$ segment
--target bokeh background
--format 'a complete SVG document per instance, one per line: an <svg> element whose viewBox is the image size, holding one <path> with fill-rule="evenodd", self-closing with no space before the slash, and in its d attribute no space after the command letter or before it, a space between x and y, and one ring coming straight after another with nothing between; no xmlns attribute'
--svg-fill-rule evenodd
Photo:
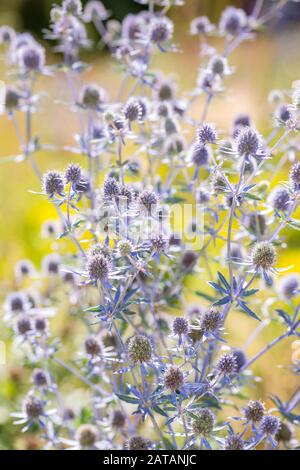
<svg viewBox="0 0 300 470"><path fill-rule="evenodd" d="M255 42L246 42L231 56L230 65L236 67L236 73L226 81L227 98L215 100L209 111L209 120L217 123L218 128L228 131L235 113L246 111L250 113L259 130L263 133L270 129L272 108L267 100L269 91L274 88L289 89L293 81L300 78L300 5L291 2L284 10L282 17L270 24L267 30L259 33ZM21 258L30 258L39 267L42 257L53 247L39 235L43 220L55 218L55 214L43 198L34 196L29 190L39 191L39 185L29 166L25 163L15 164L6 162L1 164L1 158L18 154L19 150L12 125L4 114L0 118L0 272L1 282L0 301L6 291L15 288L13 271L15 262ZM187 90L194 86L199 64L198 41L187 34L190 20L201 14L207 14L213 22L217 22L221 11L229 3L251 11L254 1L187 0L185 6L171 10L171 16L176 26L176 41L182 46L182 53L175 55L170 54L156 59L155 66L168 74L176 75L180 89ZM35 440L19 436L19 429L11 425L10 413L19 407L20 399L27 389L26 374L19 363L9 336L1 326L0 339L5 341L7 348L7 364L0 366L0 449L19 448L34 448L38 445ZM77 131L76 119L63 112L53 100L53 95L58 100L65 97L66 87L63 78L41 78L39 88L48 92L43 96L41 109L34 119L34 129L44 143L55 143L61 147L72 143L73 133ZM262 379L252 393L270 403L269 396L276 393L285 401L297 387L297 381L288 368L292 356L291 340L280 345L256 364L254 370ZM43 42L41 30L47 27L52 0L0 0L0 24L9 24L19 31L28 30ZM121 79L112 64L106 50L97 50L85 53L84 59L92 62L93 67L85 76L85 81L95 81L108 90L113 97ZM57 152L41 151L37 157L41 170L64 168L70 160L80 160L63 151ZM295 265L294 270L299 271L300 265L299 247L299 232L288 231L287 236L288 249L280 255L280 266ZM232 343L237 346L242 345L255 326L252 321L241 315L229 321ZM114 17L121 20L126 13L137 11L142 7L131 0L109 0L102 2L114 13ZM283 329L276 325L265 330L249 348L248 352L251 356ZM58 333L63 332L66 342L74 332L75 326L63 314L58 323ZM276 177L273 183L287 179L288 163ZM0 66L0 79L7 80L2 60ZM201 102L192 110L195 115L201 112ZM57 59L48 50L50 63ZM90 36L95 38L95 32L91 27ZM73 396L69 388L70 402ZM189 302L197 302L192 297ZM197 281L192 281L197 288Z"/></svg>

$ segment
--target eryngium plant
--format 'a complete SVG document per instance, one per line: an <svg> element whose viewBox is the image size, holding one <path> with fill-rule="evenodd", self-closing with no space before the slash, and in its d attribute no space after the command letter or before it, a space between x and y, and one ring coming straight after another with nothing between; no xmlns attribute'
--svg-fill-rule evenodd
<svg viewBox="0 0 300 470"><path fill-rule="evenodd" d="M242 42L253 38L256 30L277 14L284 1L266 7L263 1L257 1L250 16L240 9L229 7L223 11L218 25L213 25L207 17L194 18L189 32L200 40L199 73L194 90L182 93L171 78L152 68L153 55L176 54L173 21L166 16L171 6L183 6L183 1L144 0L145 10L118 23L100 1L89 1L83 9L80 0L66 0L52 8L50 25L44 36L63 58L57 65L48 65L44 48L29 33L17 33L9 27L0 28L0 37L11 83L7 84L5 104L7 115L15 128L21 155L16 158L31 165L40 182L35 197L41 197L57 211L57 221L44 221L42 235L56 241L39 270L28 260L20 260L15 269L17 290L8 293L4 308L4 325L13 332L31 376L15 422L37 440L32 446L57 449L213 449L240 450L297 446L295 429L300 420L296 410L300 400L299 388L287 402L273 395L274 408L268 410L257 395L252 365L279 343L290 337L299 338L300 310L300 282L298 273L282 274L277 264L284 249L287 231L299 230L300 222L294 217L299 203L300 163L296 158L299 141L300 82L294 82L291 92L271 92L270 98L275 108L269 132L263 137L247 113L238 115L225 131L209 121L209 109L215 99L223 95L228 76L233 73L230 55ZM41 74L51 76L63 75L68 85L64 106L79 117L73 146L63 149L81 156L80 164L70 162L62 172L52 167L43 175L35 157L46 146L35 134L32 118L39 108L41 96L34 91ZM87 83L85 76L87 65L80 57L81 50L93 47L86 30L87 23L93 24L123 77L118 92L113 97L97 83ZM179 234L166 223L172 205L186 202L201 209L204 223L190 219L188 232ZM228 317L241 318L243 314L251 318L252 337L239 347L231 343ZM271 323L280 323L281 334L269 342L253 357L249 357L246 346ZM62 337L57 337L55 319L65 308L70 313ZM289 165L289 179L274 187L272 177L283 164ZM299 375L299 355L296 340L291 372ZM208 44L213 34L222 39L218 52ZM70 401L70 380L79 397L85 388L84 398ZM198 304L185 305L191 294L198 296ZM196 239L191 247L186 241L191 231ZM191 116L191 105L197 103L197 117ZM198 277L203 289L193 287ZM82 328L73 328L81 320Z"/></svg>

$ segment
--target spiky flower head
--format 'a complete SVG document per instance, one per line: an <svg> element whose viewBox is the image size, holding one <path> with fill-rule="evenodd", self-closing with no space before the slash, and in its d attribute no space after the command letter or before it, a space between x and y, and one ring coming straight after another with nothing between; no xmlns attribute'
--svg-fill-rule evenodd
<svg viewBox="0 0 300 470"><path fill-rule="evenodd" d="M265 408L263 403L259 400L251 400L243 410L246 420L255 423L257 423L261 421L263 417L265 412Z"/></svg>
<svg viewBox="0 0 300 470"><path fill-rule="evenodd" d="M156 44L160 44L168 41L172 38L174 27L173 23L172 22L169 18L165 17L158 17L153 19L150 23L150 27L149 32L150 41Z"/></svg>
<svg viewBox="0 0 300 470"><path fill-rule="evenodd" d="M125 118L130 122L137 121L141 121L142 117L142 109L140 104L138 100L131 98L125 105L123 111Z"/></svg>
<svg viewBox="0 0 300 470"><path fill-rule="evenodd" d="M201 143L197 142L192 146L191 153L191 158L193 162L196 166L205 166L209 163L210 155L210 151L208 147Z"/></svg>
<svg viewBox="0 0 300 470"><path fill-rule="evenodd" d="M41 333L41 332L45 332L47 328L47 320L43 317L37 317L35 320L34 324L35 330Z"/></svg>
<svg viewBox="0 0 300 470"><path fill-rule="evenodd" d="M8 309L12 312L21 312L26 310L28 306L28 300L23 292L16 292L8 294L7 303Z"/></svg>
<svg viewBox="0 0 300 470"><path fill-rule="evenodd" d="M226 353L220 358L217 364L217 369L221 374L228 375L236 372L237 370L237 366L236 357L231 353Z"/></svg>
<svg viewBox="0 0 300 470"><path fill-rule="evenodd" d="M192 419L192 427L194 434L202 436L207 437L212 433L215 421L215 416L213 412L209 409L207 408L203 408L198 411L194 413L196 417Z"/></svg>
<svg viewBox="0 0 300 470"><path fill-rule="evenodd" d="M32 328L32 324L30 319L27 315L23 315L19 317L18 316L16 328L17 326L17 332L22 335L26 335Z"/></svg>
<svg viewBox="0 0 300 470"><path fill-rule="evenodd" d="M232 434L227 437L224 445L224 449L227 450L243 450L244 448L244 443L242 439L239 435L233 434Z"/></svg>
<svg viewBox="0 0 300 470"><path fill-rule="evenodd" d="M124 413L122 411L118 410L114 410L111 417L111 425L115 428L116 428L120 429L124 427L126 423L126 417Z"/></svg>
<svg viewBox="0 0 300 470"><path fill-rule="evenodd" d="M117 247L119 252L122 257L126 257L127 256L133 251L133 247L132 243L128 240L124 239L119 241Z"/></svg>
<svg viewBox="0 0 300 470"><path fill-rule="evenodd" d="M139 205L141 209L146 211L149 214L153 214L155 211L157 207L158 201L158 197L156 193L154 191L150 190L145 190L141 193L140 193L138 201L139 201Z"/></svg>
<svg viewBox="0 0 300 470"><path fill-rule="evenodd" d="M44 412L44 406L43 401L38 398L33 396L29 396L26 400L24 404L25 411L27 415L28 418L31 419L35 420L39 418Z"/></svg>
<svg viewBox="0 0 300 470"><path fill-rule="evenodd" d="M113 177L108 177L104 182L103 187L103 191L104 197L109 198L115 197L119 196L120 192L120 186L117 180Z"/></svg>
<svg viewBox="0 0 300 470"><path fill-rule="evenodd" d="M265 415L262 419L260 426L260 430L263 434L268 435L274 436L280 428L280 423L281 425L280 419L274 416L270 415Z"/></svg>
<svg viewBox="0 0 300 470"><path fill-rule="evenodd" d="M100 106L106 101L106 92L102 88L95 84L93 84L85 86L81 92L81 99L80 101L85 108L92 110L99 110Z"/></svg>
<svg viewBox="0 0 300 470"><path fill-rule="evenodd" d="M199 142L203 144L203 145L209 143L213 144L216 143L217 138L217 134L215 129L213 125L209 123L202 123L197 130L197 136L199 140Z"/></svg>
<svg viewBox="0 0 300 470"><path fill-rule="evenodd" d="M259 242L254 245L251 255L253 265L257 269L261 269L267 271L271 269L275 264L277 259L276 250L272 243L266 241L262 241L264 242Z"/></svg>
<svg viewBox="0 0 300 470"><path fill-rule="evenodd" d="M279 120L285 123L289 121L292 117L292 110L290 106L286 104L281 104L278 109L277 112L277 116Z"/></svg>
<svg viewBox="0 0 300 470"><path fill-rule="evenodd" d="M217 55L215 55L211 57L211 58L208 65L209 70L215 75L224 76L222 75L226 72L227 66L227 62L225 58L221 56Z"/></svg>
<svg viewBox="0 0 300 470"><path fill-rule="evenodd" d="M241 371L240 370L247 362L247 358L245 354L242 350L236 349L232 351L232 353L236 360L237 367L237 371Z"/></svg>
<svg viewBox="0 0 300 470"><path fill-rule="evenodd" d="M93 335L92 335L87 338L86 339L84 345L86 353L92 356L96 356L100 354L102 350L102 347L101 340L97 337Z"/></svg>
<svg viewBox="0 0 300 470"><path fill-rule="evenodd" d="M197 34L203 35L207 34L212 31L214 27L206 16L195 17L191 22L190 27L190 33L193 35L199 35Z"/></svg>
<svg viewBox="0 0 300 470"><path fill-rule="evenodd" d="M88 252L88 257L91 257L95 255L101 255L105 257L110 262L112 257L109 246L108 246L105 244L97 243L90 246Z"/></svg>
<svg viewBox="0 0 300 470"><path fill-rule="evenodd" d="M35 369L33 373L32 379L35 386L36 385L38 387L45 387L49 382L49 376L48 372L41 369Z"/></svg>
<svg viewBox="0 0 300 470"><path fill-rule="evenodd" d="M138 40L141 36L143 32L144 25L144 21L142 19L139 15L127 14L123 20L122 25L122 38L130 41L134 41Z"/></svg>
<svg viewBox="0 0 300 470"><path fill-rule="evenodd" d="M107 278L109 273L109 263L107 259L103 255L97 254L88 258L87 267L87 269L88 275L91 281L94 281L103 280Z"/></svg>
<svg viewBox="0 0 300 470"><path fill-rule="evenodd" d="M283 277L280 281L279 285L279 289L282 295L287 299L289 299L293 297L298 295L300 291L300 276L296 273L292 273L294 274L289 274Z"/></svg>
<svg viewBox="0 0 300 470"><path fill-rule="evenodd" d="M196 252L192 251L186 251L183 255L181 261L181 265L183 269L187 271L191 271L195 266L197 262L198 258L198 256Z"/></svg>
<svg viewBox="0 0 300 470"><path fill-rule="evenodd" d="M143 437L139 436L134 436L130 438L130 439L126 444L126 448L129 450L135 450L133 451L140 450L147 450L150 448L151 444L151 442L147 439Z"/></svg>
<svg viewBox="0 0 300 470"><path fill-rule="evenodd" d="M248 113L239 113L234 119L233 123L233 127L250 127L251 123L251 119Z"/></svg>
<svg viewBox="0 0 300 470"><path fill-rule="evenodd" d="M78 429L76 433L76 437L81 447L86 448L90 448L94 446L98 439L98 432L97 428L93 425L89 424L82 424Z"/></svg>
<svg viewBox="0 0 300 470"><path fill-rule="evenodd" d="M176 317L173 322L172 328L175 335L179 335L188 334L189 330L189 324L188 320L183 317Z"/></svg>
<svg viewBox="0 0 300 470"><path fill-rule="evenodd" d="M81 15L82 11L82 4L80 0L64 0L62 5L63 11L69 14L71 14L75 16L77 16Z"/></svg>
<svg viewBox="0 0 300 470"><path fill-rule="evenodd" d="M33 42L29 43L31 44L21 47L18 53L18 61L20 66L23 71L29 72L33 71L35 72L40 71L44 68L45 62L45 53L44 48Z"/></svg>
<svg viewBox="0 0 300 470"><path fill-rule="evenodd" d="M67 168L65 172L65 178L67 183L71 183L73 184L77 183L81 180L82 174L82 169L80 165L75 163L70 163Z"/></svg>
<svg viewBox="0 0 300 470"><path fill-rule="evenodd" d="M229 6L223 11L220 20L219 26L221 33L226 34L233 36L237 35L247 24L247 16L244 10L234 7Z"/></svg>
<svg viewBox="0 0 300 470"><path fill-rule="evenodd" d="M168 239L162 235L160 234L156 234L151 236L150 241L151 249L157 253L160 253L166 251L168 247L169 243Z"/></svg>
<svg viewBox="0 0 300 470"><path fill-rule="evenodd" d="M159 101L170 101L174 99L174 94L175 92L173 83L166 79L164 80L160 80L157 85L157 97Z"/></svg>
<svg viewBox="0 0 300 470"><path fill-rule="evenodd" d="M11 87L7 87L5 91L5 107L8 112L12 111L18 108L20 103L21 95L15 88Z"/></svg>
<svg viewBox="0 0 300 470"><path fill-rule="evenodd" d="M258 132L252 128L247 126L247 127L242 128L238 134L237 139L237 151L240 156L244 155L248 155L255 156L259 150L260 144L260 138Z"/></svg>
<svg viewBox="0 0 300 470"><path fill-rule="evenodd" d="M10 44L14 39L16 34L14 30L14 29L9 26L5 25L4 25L0 27L0 44Z"/></svg>
<svg viewBox="0 0 300 470"><path fill-rule="evenodd" d="M50 253L52 254L50 254L45 256L42 261L42 268L45 274L50 276L58 274L60 270L60 266L61 260L59 255Z"/></svg>
<svg viewBox="0 0 300 470"><path fill-rule="evenodd" d="M220 312L216 308L212 308L203 313L203 314L200 321L200 328L206 332L213 332L217 331L220 327L222 323L222 316Z"/></svg>
<svg viewBox="0 0 300 470"><path fill-rule="evenodd" d="M273 191L270 196L270 202L274 209L284 211L288 209L290 202L290 194L289 190L285 187L281 186L277 186Z"/></svg>
<svg viewBox="0 0 300 470"><path fill-rule="evenodd" d="M152 354L153 348L152 350L152 345L150 339L143 335L135 335L129 339L128 344L128 353L129 359L133 362L137 363L137 362L141 363L150 361Z"/></svg>
<svg viewBox="0 0 300 470"><path fill-rule="evenodd" d="M183 374L179 368L174 366L169 366L171 367L168 367L164 374L164 387L173 391L179 390L182 386L184 382L184 378Z"/></svg>
<svg viewBox="0 0 300 470"><path fill-rule="evenodd" d="M15 270L16 277L20 279L31 275L34 273L34 267L30 260L21 260L16 263Z"/></svg>
<svg viewBox="0 0 300 470"><path fill-rule="evenodd" d="M295 191L299 191L300 187L300 162L295 162L291 168L289 175L290 181Z"/></svg>
<svg viewBox="0 0 300 470"><path fill-rule="evenodd" d="M57 171L53 170L50 170L50 171L43 175L42 186L43 184L43 191L51 197L52 197L56 194L61 195L63 195L64 189L65 186L63 177L61 173Z"/></svg>

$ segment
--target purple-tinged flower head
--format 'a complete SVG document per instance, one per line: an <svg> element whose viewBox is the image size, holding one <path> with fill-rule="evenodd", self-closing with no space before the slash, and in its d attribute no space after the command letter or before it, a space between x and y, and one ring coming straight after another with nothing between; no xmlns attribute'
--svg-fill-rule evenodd
<svg viewBox="0 0 300 470"><path fill-rule="evenodd" d="M122 23L122 38L126 40L133 41L135 41L141 38L144 32L144 28L145 26L143 18L139 15L128 14L124 19Z"/></svg>
<svg viewBox="0 0 300 470"><path fill-rule="evenodd" d="M243 28L247 25L247 16L244 10L229 6L223 11L220 19L219 28L221 33L224 34L234 36L240 33Z"/></svg>
<svg viewBox="0 0 300 470"><path fill-rule="evenodd" d="M45 65L45 51L43 47L36 43L32 43L28 45L21 47L18 52L18 62L21 69L26 72L32 72L30 71L38 72L42 71Z"/></svg>
<svg viewBox="0 0 300 470"><path fill-rule="evenodd" d="M114 410L111 416L111 424L113 428L120 429L124 428L124 427L126 423L126 417L124 413L120 410Z"/></svg>
<svg viewBox="0 0 300 470"><path fill-rule="evenodd" d="M220 373L224 375L228 375L236 372L237 370L237 363L235 355L231 353L225 353L219 360L217 364L217 369Z"/></svg>
<svg viewBox="0 0 300 470"><path fill-rule="evenodd" d="M63 195L65 186L63 175L59 172L55 170L51 170L49 171L43 175L42 182L43 190L45 194L49 195L50 199L51 198L56 194L61 195Z"/></svg>
<svg viewBox="0 0 300 470"><path fill-rule="evenodd" d="M170 80L166 79L163 79L159 80L155 87L156 91L156 96L159 101L172 101L175 97L175 90L174 85Z"/></svg>
<svg viewBox="0 0 300 470"><path fill-rule="evenodd" d="M32 396L30 396L25 400L24 404L24 408L28 419L32 420L36 420L40 418L44 413L44 406L43 401L36 397Z"/></svg>
<svg viewBox="0 0 300 470"><path fill-rule="evenodd" d="M95 21L99 20L104 21L109 18L110 14L109 12L100 0L92 0L88 1L84 9L83 19L87 22Z"/></svg>
<svg viewBox="0 0 300 470"><path fill-rule="evenodd" d="M288 122L292 117L293 115L292 111L291 106L290 106L286 104L281 104L278 109L276 114L277 114L278 119L284 123Z"/></svg>
<svg viewBox="0 0 300 470"><path fill-rule="evenodd" d="M219 81L218 77L211 72L211 70L204 69L200 69L197 79L197 85L200 90L202 90L207 93L211 93L212 89L219 83Z"/></svg>
<svg viewBox="0 0 300 470"><path fill-rule="evenodd" d="M55 275L59 274L60 270L61 260L59 255L55 254L49 254L44 257L42 261L42 266L43 272L47 275Z"/></svg>
<svg viewBox="0 0 300 470"><path fill-rule="evenodd" d="M89 424L82 424L78 429L76 433L76 438L79 443L81 447L86 449L91 448L95 445L98 439L99 435L96 426Z"/></svg>
<svg viewBox="0 0 300 470"><path fill-rule="evenodd" d="M23 312L27 310L29 306L28 300L26 296L23 292L15 292L10 294L9 293L7 300L7 307L10 312L14 312L16 313Z"/></svg>
<svg viewBox="0 0 300 470"><path fill-rule="evenodd" d="M172 39L174 28L173 22L169 18L165 17L155 17L150 21L149 32L149 40L155 44L162 44Z"/></svg>
<svg viewBox="0 0 300 470"><path fill-rule="evenodd" d="M230 434L226 439L224 445L224 450L235 451L233 450L241 451L239 450L244 450L244 443L242 439L239 435L235 434Z"/></svg>
<svg viewBox="0 0 300 470"><path fill-rule="evenodd" d="M74 190L78 192L79 193L89 193L91 189L90 180L89 176L84 172L82 172L82 176L80 180L75 183L74 184Z"/></svg>
<svg viewBox="0 0 300 470"><path fill-rule="evenodd" d="M59 230L58 229L58 225L56 220L48 220L43 223L41 231L42 232L42 236L46 238L51 237L52 239L52 237L56 238L58 234Z"/></svg>
<svg viewBox="0 0 300 470"><path fill-rule="evenodd" d="M75 413L73 409L69 407L68 407L64 409L62 415L63 413L63 419L68 422L68 421L72 421L76 417Z"/></svg>
<svg viewBox="0 0 300 470"><path fill-rule="evenodd" d="M237 371L238 373L247 362L247 358L245 354L242 350L236 349L232 351L232 353L236 360L237 367Z"/></svg>
<svg viewBox="0 0 300 470"><path fill-rule="evenodd" d="M171 108L168 102L163 101L163 102L158 102L156 110L157 116L165 118L169 117L172 111L171 112Z"/></svg>
<svg viewBox="0 0 300 470"><path fill-rule="evenodd" d="M176 317L173 322L172 327L172 328L174 335L179 335L177 336L186 335L189 333L189 324L188 320L183 317Z"/></svg>
<svg viewBox="0 0 300 470"><path fill-rule="evenodd" d="M198 258L198 256L196 252L192 251L186 251L183 255L181 261L181 266L184 271L191 271L195 266L197 262Z"/></svg>
<svg viewBox="0 0 300 470"><path fill-rule="evenodd" d="M142 110L139 101L134 98L131 98L125 105L123 109L123 112L126 119L130 122L137 121L141 121L142 119Z"/></svg>
<svg viewBox="0 0 300 470"><path fill-rule="evenodd" d="M254 128L249 127L245 127L240 130L237 136L237 151L240 156L247 155L255 156L259 150L260 144L260 137L258 133Z"/></svg>
<svg viewBox="0 0 300 470"><path fill-rule="evenodd" d="M154 234L156 235L152 235L150 239L151 250L157 253L161 253L166 251L167 250L169 245L168 240L167 238L160 234Z"/></svg>
<svg viewBox="0 0 300 470"><path fill-rule="evenodd" d="M186 144L186 142L184 138L180 135L173 134L167 139L164 145L164 151L167 155L171 156L173 155L177 155L181 153L185 150Z"/></svg>
<svg viewBox="0 0 300 470"><path fill-rule="evenodd" d="M281 424L280 419L274 416L270 415L265 415L262 419L260 426L260 430L264 435L268 435L273 436L276 434L279 429Z"/></svg>
<svg viewBox="0 0 300 470"><path fill-rule="evenodd" d="M132 243L128 240L124 239L119 241L117 247L119 252L122 257L125 257L129 255L133 251L133 247Z"/></svg>
<svg viewBox="0 0 300 470"><path fill-rule="evenodd" d="M94 356L98 356L102 351L102 346L101 341L97 336L91 335L86 339L84 344L85 350L88 355Z"/></svg>
<svg viewBox="0 0 300 470"><path fill-rule="evenodd" d="M300 162L295 162L297 163L294 163L290 170L289 177L291 184L295 191L299 191L300 189Z"/></svg>
<svg viewBox="0 0 300 470"><path fill-rule="evenodd" d="M272 206L275 210L286 211L288 208L290 204L290 194L289 190L285 187L281 186L276 186L278 187L275 187L270 196L270 202Z"/></svg>
<svg viewBox="0 0 300 470"><path fill-rule="evenodd" d="M120 186L120 190L119 197L120 201L122 201L129 205L133 202L134 196L133 188L125 184Z"/></svg>
<svg viewBox="0 0 300 470"><path fill-rule="evenodd" d="M37 317L34 322L34 326L35 330L41 333L45 332L46 331L48 327L48 323L46 318L39 316L41 317Z"/></svg>
<svg viewBox="0 0 300 470"><path fill-rule="evenodd" d="M14 39L16 34L14 30L14 29L9 26L5 25L4 25L0 27L0 45L3 44L11 44Z"/></svg>
<svg viewBox="0 0 300 470"><path fill-rule="evenodd" d="M174 366L169 366L171 367L168 367L164 374L164 387L169 390L174 391L178 390L183 386L184 382L184 376L180 369L179 368Z"/></svg>
<svg viewBox="0 0 300 470"><path fill-rule="evenodd" d="M215 75L218 75L222 77L228 68L227 61L224 57L217 55L215 55L211 57L211 58L208 65L209 70Z"/></svg>
<svg viewBox="0 0 300 470"><path fill-rule="evenodd" d="M75 285L76 283L76 279L74 273L70 272L66 272L65 271L61 272L61 278L63 282L64 283L72 285Z"/></svg>
<svg viewBox="0 0 300 470"><path fill-rule="evenodd" d="M206 166L209 162L211 154L211 151L209 147L208 147L204 144L200 142L195 142L192 147L191 152L191 158L193 162L196 166Z"/></svg>
<svg viewBox="0 0 300 470"><path fill-rule="evenodd" d="M256 269L261 269L267 271L271 269L275 264L277 259L276 249L273 244L267 241L263 241L255 244L252 250L251 257L252 263Z"/></svg>
<svg viewBox="0 0 300 470"><path fill-rule="evenodd" d="M82 4L80 0L64 0L62 4L62 8L65 13L70 14L76 16L80 16L82 13Z"/></svg>
<svg viewBox="0 0 300 470"><path fill-rule="evenodd" d="M251 125L251 119L249 114L245 113L239 113L234 119L233 123L233 127L241 126L242 127L250 127Z"/></svg>
<svg viewBox="0 0 300 470"><path fill-rule="evenodd" d="M140 209L148 214L152 214L156 211L158 203L158 197L156 193L154 191L150 190L145 190L139 194L138 201Z"/></svg>
<svg viewBox="0 0 300 470"><path fill-rule="evenodd" d="M208 190L204 188L198 187L196 193L196 199L197 203L201 204L205 204L205 203L209 202L211 197L210 194Z"/></svg>
<svg viewBox="0 0 300 470"><path fill-rule="evenodd" d="M30 276L35 272L33 264L28 260L21 260L15 264L15 274L17 279L22 279L22 278Z"/></svg>
<svg viewBox="0 0 300 470"><path fill-rule="evenodd" d="M43 370L44 369L36 369L33 371L32 380L35 386L40 387L44 387L48 385L50 380L48 372Z"/></svg>
<svg viewBox="0 0 300 470"><path fill-rule="evenodd" d="M255 424L259 422L263 419L265 411L265 409L264 404L259 400L251 400L247 405L247 406L243 408L244 415L246 419L248 422L252 422Z"/></svg>
<svg viewBox="0 0 300 470"><path fill-rule="evenodd" d="M82 175L82 169L80 165L75 163L70 163L67 168L65 172L65 179L67 183L71 183L74 184L78 183L81 179Z"/></svg>
<svg viewBox="0 0 300 470"><path fill-rule="evenodd" d="M209 20L206 16L195 17L191 22L190 27L190 33L193 35L205 35L213 31L215 26L211 24Z"/></svg>
<svg viewBox="0 0 300 470"><path fill-rule="evenodd" d="M277 104L281 103L284 99L284 95L282 91L277 89L272 89L274 90L271 90L268 96L268 102L272 104Z"/></svg>
<svg viewBox="0 0 300 470"><path fill-rule="evenodd" d="M118 182L115 178L111 177L109 177L104 181L103 186L103 191L104 197L109 199L118 197L120 193L120 186Z"/></svg>
<svg viewBox="0 0 300 470"><path fill-rule="evenodd" d="M19 108L20 104L20 99L21 101L22 96L19 92L19 91L12 87L7 87L5 91L5 107L7 111L7 112L11 112Z"/></svg>
<svg viewBox="0 0 300 470"><path fill-rule="evenodd" d="M207 408L203 408L192 414L196 417L193 417L191 425L192 425L192 429L195 434L200 436L209 437L211 434L213 430L215 422L215 416L213 412L209 409Z"/></svg>
<svg viewBox="0 0 300 470"><path fill-rule="evenodd" d="M141 363L150 361L153 353L153 349L151 341L147 336L138 334L131 337L128 342L127 348L128 352L128 356L130 360L135 363Z"/></svg>
<svg viewBox="0 0 300 470"><path fill-rule="evenodd" d="M291 274L286 275L280 280L279 285L279 290L283 297L287 299L289 299L300 294L300 278L299 274L295 273Z"/></svg>
<svg viewBox="0 0 300 470"><path fill-rule="evenodd" d="M88 257L91 257L97 255L101 255L103 256L110 262L112 258L110 250L108 245L97 243L91 245L88 250Z"/></svg>
<svg viewBox="0 0 300 470"><path fill-rule="evenodd" d="M214 125L213 125L209 123L202 123L197 130L197 137L200 143L204 145L209 143L212 144L216 143L217 138L217 134Z"/></svg>
<svg viewBox="0 0 300 470"><path fill-rule="evenodd" d="M109 274L109 261L103 255L97 254L96 255L89 257L87 263L87 269L88 275L91 281L94 281L103 280L107 278Z"/></svg>
<svg viewBox="0 0 300 470"><path fill-rule="evenodd" d="M107 100L107 95L105 90L99 86L95 84L91 84L83 87L81 91L81 95L80 102L84 108L85 108L89 110L99 110L102 104L103 105Z"/></svg>
<svg viewBox="0 0 300 470"><path fill-rule="evenodd" d="M287 423L281 422L281 425L275 436L276 441L281 442L287 443L288 442L292 439L293 435L291 428L289 427Z"/></svg>
<svg viewBox="0 0 300 470"><path fill-rule="evenodd" d="M222 316L218 309L214 308L210 308L210 309L203 313L200 322L200 328L206 333L211 333L215 332L221 327L222 323Z"/></svg>
<svg viewBox="0 0 300 470"><path fill-rule="evenodd" d="M214 173L213 174L211 180L211 185L213 193L216 194L222 193L226 191L227 189L227 185L225 180L223 176L220 174L216 172Z"/></svg>
<svg viewBox="0 0 300 470"><path fill-rule="evenodd" d="M28 332L32 330L32 323L30 318L26 315L22 315L18 317L16 324L16 328L18 333L22 335L26 335Z"/></svg>
<svg viewBox="0 0 300 470"><path fill-rule="evenodd" d="M151 446L151 441L141 436L134 436L130 438L128 442L126 442L124 447L129 450L134 450L132 451L141 450L149 450Z"/></svg>

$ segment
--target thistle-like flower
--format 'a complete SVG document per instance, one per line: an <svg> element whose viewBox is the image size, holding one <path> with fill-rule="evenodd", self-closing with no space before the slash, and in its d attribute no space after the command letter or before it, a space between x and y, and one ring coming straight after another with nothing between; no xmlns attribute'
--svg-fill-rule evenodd
<svg viewBox="0 0 300 470"><path fill-rule="evenodd" d="M128 344L128 354L130 361L136 363L140 363L147 362L151 360L153 350L152 345L150 339L143 335L135 335L129 339Z"/></svg>

